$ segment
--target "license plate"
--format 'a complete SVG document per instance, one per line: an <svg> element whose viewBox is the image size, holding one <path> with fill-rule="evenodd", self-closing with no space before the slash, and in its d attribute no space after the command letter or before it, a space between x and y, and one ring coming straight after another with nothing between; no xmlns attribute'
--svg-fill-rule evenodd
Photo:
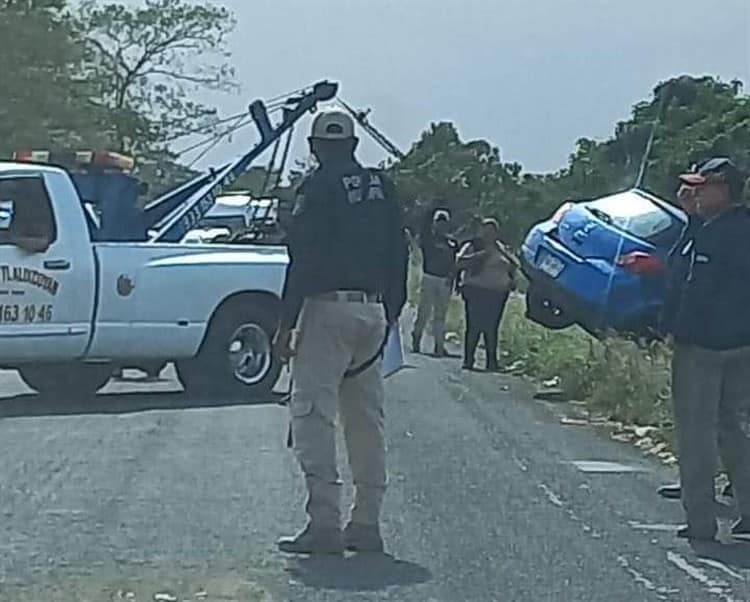
<svg viewBox="0 0 750 602"><path fill-rule="evenodd" d="M543 254L539 265L539 269L546 274L553 278L557 278L565 267L563 262L559 259L549 254Z"/></svg>

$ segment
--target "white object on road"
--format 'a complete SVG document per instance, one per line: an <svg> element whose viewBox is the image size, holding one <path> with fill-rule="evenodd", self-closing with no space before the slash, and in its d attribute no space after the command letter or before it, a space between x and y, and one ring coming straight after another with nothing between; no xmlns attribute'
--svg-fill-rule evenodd
<svg viewBox="0 0 750 602"><path fill-rule="evenodd" d="M397 326L389 329L387 341L384 350L384 354L382 366L383 377L387 378L402 369L404 364L403 348L400 333L400 328Z"/></svg>
<svg viewBox="0 0 750 602"><path fill-rule="evenodd" d="M648 470L643 467L622 464L617 462L605 461L572 461L571 464L576 467L579 471L587 473L624 473L645 472Z"/></svg>

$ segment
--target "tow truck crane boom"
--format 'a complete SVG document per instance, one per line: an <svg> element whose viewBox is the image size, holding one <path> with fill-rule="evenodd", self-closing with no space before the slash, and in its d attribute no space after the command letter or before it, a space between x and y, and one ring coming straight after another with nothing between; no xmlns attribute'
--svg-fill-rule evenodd
<svg viewBox="0 0 750 602"><path fill-rule="evenodd" d="M374 127L368 120L369 109L366 111L357 111L340 98L336 100L359 124L373 139L379 145L396 159L401 160L405 158L405 154L391 141L381 132Z"/></svg>
<svg viewBox="0 0 750 602"><path fill-rule="evenodd" d="M275 126L271 123L263 101L257 100L250 105L249 112L259 131L261 139L249 152L233 162L196 178L150 203L146 208L147 226L155 231L149 236L149 242L177 242L191 229L196 225L208 209L214 204L216 196L226 187L230 185L250 167L251 163L273 144L305 114L315 110L318 103L334 98L338 90L338 84L322 80L298 96L288 98L281 122Z"/></svg>

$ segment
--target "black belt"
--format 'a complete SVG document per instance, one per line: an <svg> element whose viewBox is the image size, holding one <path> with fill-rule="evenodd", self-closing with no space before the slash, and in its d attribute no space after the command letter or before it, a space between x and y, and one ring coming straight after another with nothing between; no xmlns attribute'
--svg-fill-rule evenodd
<svg viewBox="0 0 750 602"><path fill-rule="evenodd" d="M383 296L378 293L369 293L364 291L354 290L340 290L338 291L332 291L311 296L313 299L317 300L366 303L381 303L383 300Z"/></svg>

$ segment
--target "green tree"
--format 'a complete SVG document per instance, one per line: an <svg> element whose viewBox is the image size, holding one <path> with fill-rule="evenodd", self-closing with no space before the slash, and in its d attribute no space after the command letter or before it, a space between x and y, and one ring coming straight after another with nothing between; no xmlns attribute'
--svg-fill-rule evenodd
<svg viewBox="0 0 750 602"><path fill-rule="evenodd" d="M474 214L499 217L507 242L519 244L532 224L548 217L565 201L593 198L629 188L635 184L648 138L655 126L655 135L642 186L669 201L674 195L677 175L698 160L714 155L730 155L745 174L750 174L750 97L742 92L741 81L726 83L711 77L696 78L684 76L660 82L653 90L652 97L633 106L630 118L615 125L613 136L606 140L579 139L566 167L550 174L524 174L520 165L503 163L498 150L485 140L463 141L452 123L433 124L412 147L404 159L393 164L389 169L405 199L408 218L415 223L434 199L444 199L460 223Z"/></svg>
<svg viewBox="0 0 750 602"><path fill-rule="evenodd" d="M86 77L97 84L99 102L110 111L118 149L137 154L166 150L168 142L196 131L210 132L217 119L215 109L191 98L199 89L230 91L236 89L233 70L229 63L226 41L235 24L233 17L227 9L207 2L192 2L185 0L146 0L138 5L114 3L101 4L91 0L84 0L76 15L76 29L85 47Z"/></svg>
<svg viewBox="0 0 750 602"><path fill-rule="evenodd" d="M463 141L453 124L445 122L433 124L412 147L404 159L393 164L389 170L406 205L407 221L412 228L418 227L425 212L430 210L436 203L449 208L458 223L465 223L473 215L493 216L499 219L503 225L504 235L510 242L517 242L522 216L517 207L521 194L521 166L516 163L502 163L498 148L483 140Z"/></svg>
<svg viewBox="0 0 750 602"><path fill-rule="evenodd" d="M724 83L712 77L695 78L683 76L661 82L654 88L651 100L638 103L633 107L630 119L617 124L612 138L601 142L586 140L579 141L577 150L571 157L568 168L557 174L557 178L573 195L584 198L604 194L632 186L636 179L638 170L651 129L656 124L654 143L648 162L643 185L665 199L673 198L677 175L698 160L715 155L730 155L746 173L750 173L750 97L742 94L740 82Z"/></svg>
<svg viewBox="0 0 750 602"><path fill-rule="evenodd" d="M107 114L91 101L93 90L90 82L81 76L82 47L76 43L64 0L3 0L0 4L0 37L3 41L3 50L0 54L0 72L4 84L0 100L0 156L6 157L14 150L32 147L45 148L52 144L63 146L95 144L106 137Z"/></svg>

